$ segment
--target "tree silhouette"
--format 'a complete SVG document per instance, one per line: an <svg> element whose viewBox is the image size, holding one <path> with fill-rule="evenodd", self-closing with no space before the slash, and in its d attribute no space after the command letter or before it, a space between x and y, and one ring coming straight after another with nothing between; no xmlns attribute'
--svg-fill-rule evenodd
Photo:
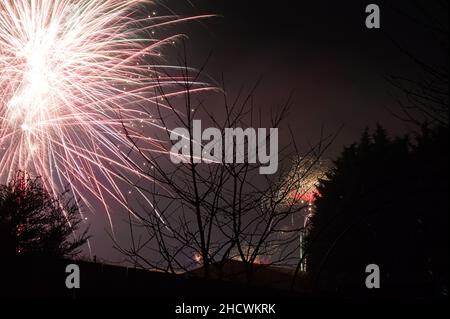
<svg viewBox="0 0 450 319"><path fill-rule="evenodd" d="M80 253L80 247L87 242L87 230L79 237L74 235L81 221L77 206L66 200L56 198L47 192L43 187L40 178L31 179L25 172L19 172L16 177L6 185L0 186L0 251L2 255L7 257L22 256L57 257L74 257Z"/></svg>
<svg viewBox="0 0 450 319"><path fill-rule="evenodd" d="M156 95L164 98L156 100L156 110L148 113L163 129L157 140L170 140L173 126L187 130L188 150L187 162L173 163L168 158L173 141L163 146L164 152L150 152L133 137L133 130L127 123L123 123L123 129L129 139L142 156L137 162L144 162L145 166L139 166L129 159L129 163L155 183L150 187L132 181L132 186L146 194L151 201L151 208L145 203L130 203L130 209L138 220L130 219L131 248L124 248L116 241L116 248L138 267L172 273L189 272L200 267L207 278L218 270L219 276L229 261L238 261L243 264L246 279L250 282L254 280L254 273L258 265L271 266L291 266L297 264L300 249L299 236L304 224L292 222L301 219L308 204L292 200L305 194L295 188L310 174L312 168L334 140L334 136L321 136L320 141L301 153L292 138L279 145L279 169L275 175L260 175L260 163L222 163L220 157L210 163L197 163L194 153L195 146L193 121L200 118L204 126L220 129L219 139L225 141L227 128L283 127L288 115L290 100L275 109L267 121L263 121L264 116L255 104L258 82L246 95L244 89L233 99L223 93L216 92L223 102L217 105L212 105L197 93L196 83L203 77L203 67L197 72L187 66L187 57L185 51L181 58L180 69L182 74L178 77L168 74L184 94L184 98L174 98L162 84L157 87ZM233 151L239 152L239 146L243 146L243 156L249 159L252 142L247 136L244 141L233 140ZM302 174L288 174L292 171L302 171ZM200 144L202 154L207 150ZM302 160L308 157L311 161Z"/></svg>
<svg viewBox="0 0 450 319"><path fill-rule="evenodd" d="M419 289L425 294L424 286L442 291L448 284L448 128L441 127L430 129L425 126L413 144L408 137L390 140L385 132L380 126L372 136L367 130L358 143L347 148L335 163L335 167L328 175L328 179L321 182L319 189L321 196L316 200L317 212L311 220L311 227L305 243L308 270L320 288L344 289L349 286L364 288L365 269L367 265L375 263L380 266L385 286L405 288L405 284Z"/></svg>
<svg viewBox="0 0 450 319"><path fill-rule="evenodd" d="M396 117L420 127L425 122L432 123L442 126L448 126L449 122L449 62L448 58L449 52L449 25L448 21L449 1L431 1L416 0L407 5L405 10L395 9L413 26L419 27L427 36L435 48L434 52L436 56L432 59L423 57L419 53L407 47L404 42L388 36L403 55L412 63L416 76L407 76L391 75L386 78L396 89L397 93L395 98L401 110L393 112ZM397 4L393 4L394 9Z"/></svg>

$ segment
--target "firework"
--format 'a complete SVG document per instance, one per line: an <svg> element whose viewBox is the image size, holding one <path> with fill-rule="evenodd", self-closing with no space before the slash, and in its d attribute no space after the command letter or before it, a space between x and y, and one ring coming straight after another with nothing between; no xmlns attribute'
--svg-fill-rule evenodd
<svg viewBox="0 0 450 319"><path fill-rule="evenodd" d="M295 181L294 185L288 184L290 189L288 199L288 204L291 204L291 201L302 204L309 204L310 208L318 195L317 191L317 187L321 179L326 179L326 174L333 165L327 160L322 160L309 157L303 158L297 159L294 166L296 169L289 173L287 180L290 181Z"/></svg>
<svg viewBox="0 0 450 319"><path fill-rule="evenodd" d="M168 67L161 62L157 63L148 61L162 61L161 51L164 46L174 44L182 35L169 36L163 39L154 38L155 30L163 26L202 17L157 16L152 11L143 18L142 14L153 2L136 0L1 0L0 5L0 183L10 180L19 169L43 177L44 186L50 193L57 195L68 188L81 205L93 210L95 200L103 206L113 230L111 214L112 209L121 206L128 210L126 196L130 190L145 198L138 188L132 189L126 186L148 178L135 168L142 166L133 150L129 135L142 146L142 150L154 152L166 152L162 142L150 137L152 130L161 129L160 124L151 118L151 110L161 97L156 94L158 86L173 87L176 81L173 77L164 76L162 70ZM196 83L198 90L206 89L202 83ZM172 91L173 95L183 93Z"/></svg>

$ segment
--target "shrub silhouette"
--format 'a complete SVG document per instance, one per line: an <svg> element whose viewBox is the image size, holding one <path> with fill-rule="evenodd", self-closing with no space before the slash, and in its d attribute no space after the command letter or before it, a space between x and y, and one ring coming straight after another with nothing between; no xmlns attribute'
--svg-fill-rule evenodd
<svg viewBox="0 0 450 319"><path fill-rule="evenodd" d="M26 173L19 172L14 179L6 185L0 186L0 252L2 256L12 257L17 256L33 256L58 258L65 257L74 257L80 253L80 249L87 241L87 230L79 236L74 235L80 225L81 220L77 206L63 198L57 198L48 193L44 188L40 178L31 179Z"/></svg>
<svg viewBox="0 0 450 319"><path fill-rule="evenodd" d="M412 144L408 138L389 139L383 128L379 127L372 136L366 131L358 143L347 148L335 163L335 167L328 175L328 180L322 181L319 190L321 195L316 201L317 213L312 217L309 234L306 239L305 249L308 253L307 258L308 269L318 287L342 290L346 286L365 288L365 266L374 263L380 266L384 286L399 287L411 286L424 293L424 285L435 291L445 291L448 280L448 157L449 153L448 128L428 129L426 126Z"/></svg>

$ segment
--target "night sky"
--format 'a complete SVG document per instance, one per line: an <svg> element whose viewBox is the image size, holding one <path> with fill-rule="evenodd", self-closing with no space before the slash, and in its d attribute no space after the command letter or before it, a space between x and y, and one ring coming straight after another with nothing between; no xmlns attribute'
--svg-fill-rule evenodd
<svg viewBox="0 0 450 319"><path fill-rule="evenodd" d="M415 65L396 48L390 37L406 48L429 60L436 51L433 47L437 43L427 41L428 36L405 15L419 16L409 1L377 1L382 13L382 30L368 30L365 26L365 7L372 2L356 0L342 2L321 0L315 1L297 1L295 6L289 1L269 1L197 0L192 2L198 13L216 13L222 16L205 22L200 27L187 26L193 63L201 66L208 53L213 54L206 71L218 80L224 75L228 94L232 96L242 86L249 88L261 77L263 81L256 95L258 107L273 108L283 103L292 91L294 96L290 123L295 130L299 143L316 140L323 124L327 133L334 133L342 126L344 127L330 156L334 156L346 144L352 143L366 126L372 127L378 122L385 126L392 134L402 133L407 129L386 110L395 108L396 104L391 95L396 93L385 78L389 75L414 75ZM193 8L185 8L187 13ZM168 5L176 1L167 1Z"/></svg>
<svg viewBox="0 0 450 319"><path fill-rule="evenodd" d="M162 2L175 13L189 15L214 13L219 17L177 26L175 30L189 36L187 43L191 67L200 67L208 56L212 54L206 69L209 76L219 82L224 75L228 95L232 97L242 87L249 89L262 77L262 82L256 94L256 104L264 111L281 106L293 92L292 108L288 122L292 127L297 143L301 146L318 140L322 125L329 134L342 130L327 156L333 158L341 152L343 146L355 142L367 126L373 128L377 122L386 127L392 135L404 134L409 128L391 115L388 109L395 109L396 103L392 95L397 93L386 80L387 75L417 75L416 67L393 43L390 38L424 58L437 60L435 43L403 13L416 15L409 1L357 1L327 1L323 0L307 1L294 1L219 0L166 0ZM382 30L368 30L365 26L365 7L372 2L381 6ZM119 261L119 256L112 252L110 239L95 232L97 239L93 239L93 254ZM167 52L168 61L175 56L175 52Z"/></svg>

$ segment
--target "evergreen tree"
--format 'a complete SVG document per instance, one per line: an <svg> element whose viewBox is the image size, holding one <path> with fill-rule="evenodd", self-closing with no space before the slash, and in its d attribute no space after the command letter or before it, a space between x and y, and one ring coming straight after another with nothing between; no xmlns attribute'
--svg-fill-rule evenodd
<svg viewBox="0 0 450 319"><path fill-rule="evenodd" d="M425 127L413 143L407 138L390 139L384 129L379 125L373 135L366 131L359 142L345 149L340 158L335 161L335 167L321 183L319 189L320 197L316 200L317 211L311 220L310 230L305 243L308 269L318 287L330 289L360 288L365 289L365 267L373 263L380 266L385 287L393 288L408 285L443 289L448 283L448 210L448 128L429 129Z"/></svg>
<svg viewBox="0 0 450 319"><path fill-rule="evenodd" d="M78 237L74 235L81 222L77 206L66 200L56 198L45 190L39 178L32 179L26 174L20 171L15 179L6 185L0 187L0 251L3 256L11 257L18 256L61 257L73 257L80 253L80 248L87 242L87 231Z"/></svg>

